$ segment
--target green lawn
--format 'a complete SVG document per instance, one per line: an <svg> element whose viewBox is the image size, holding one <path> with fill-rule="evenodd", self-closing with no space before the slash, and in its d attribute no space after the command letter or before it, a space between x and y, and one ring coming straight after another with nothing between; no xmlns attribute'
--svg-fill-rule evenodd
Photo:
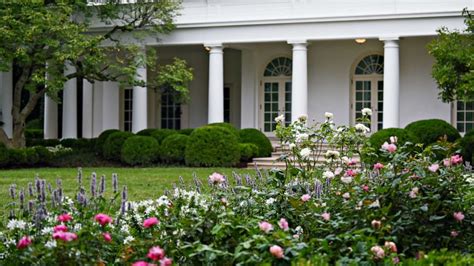
<svg viewBox="0 0 474 266"><path fill-rule="evenodd" d="M118 173L119 186L120 190L125 184L128 188L129 194L129 200L140 200L150 198L156 198L162 195L165 189L171 190L174 183L178 182L179 176L182 176L186 183L191 184L193 172L204 182L210 174L216 171L230 176L233 170L239 173L253 173L255 170L247 169L219 168L187 168L183 167L181 168L83 168L83 183L87 190L89 190L90 184L90 176L92 172L96 172L98 177L97 183L99 184L100 176L105 174L107 196L110 195L112 188L112 173ZM63 183L63 188L65 195L73 197L77 190L77 169L73 168L36 168L34 169L26 169L0 170L0 202L1 206L5 206L0 211L0 215L4 215L7 208L6 205L12 201L9 195L9 186L15 182L18 188L23 187L27 193L27 186L28 182L34 182L34 177L38 174L40 178L45 179L55 187L56 178L61 178Z"/></svg>

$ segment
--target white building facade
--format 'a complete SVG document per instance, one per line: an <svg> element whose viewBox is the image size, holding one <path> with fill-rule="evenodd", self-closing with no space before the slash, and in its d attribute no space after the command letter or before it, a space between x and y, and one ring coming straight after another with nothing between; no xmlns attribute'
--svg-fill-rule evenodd
<svg viewBox="0 0 474 266"><path fill-rule="evenodd" d="M322 121L324 112L332 112L338 125L353 125L362 108L368 107L373 110L372 131L392 127L403 127L415 120L434 118L446 120L463 132L474 127L473 106L469 104L445 104L438 99L438 89L430 73L434 60L428 53L427 46L436 36L436 30L443 26L453 29L464 29L462 8L474 8L474 0L366 0L354 1L332 0L184 0L181 15L176 20L177 30L157 41L155 37L147 40L144 49L157 49L160 64L170 63L175 56L184 59L194 70L194 79L190 84L190 102L182 105L176 104L170 95L139 87L122 89L115 82L83 82L79 91L75 79L66 84L61 111L50 99L45 99L45 138L97 137L103 130L114 128L136 132L146 128L194 128L210 123L227 121L239 128L257 128L271 137L275 124L273 118L284 113L288 122L305 113L310 120ZM8 98L11 93L8 73L2 73L1 103L3 127L9 132ZM145 80L157 74L140 68L136 75Z"/></svg>

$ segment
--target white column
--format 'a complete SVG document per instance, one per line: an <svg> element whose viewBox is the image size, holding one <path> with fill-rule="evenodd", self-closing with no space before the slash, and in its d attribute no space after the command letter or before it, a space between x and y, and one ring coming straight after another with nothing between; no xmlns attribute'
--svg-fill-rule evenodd
<svg viewBox="0 0 474 266"><path fill-rule="evenodd" d="M63 100L62 135L62 139L73 138L77 138L77 83L76 78L72 78L74 79L70 79L65 83L63 93ZM75 72L75 68L67 64L66 66L65 75L68 75Z"/></svg>
<svg viewBox="0 0 474 266"><path fill-rule="evenodd" d="M119 86L118 82L113 82L109 81L107 82L103 82L103 93L102 97L103 101L102 108L102 131L109 129L120 129L119 121L119 117L120 107L119 103L120 99L120 93Z"/></svg>
<svg viewBox="0 0 474 266"><path fill-rule="evenodd" d="M399 81L399 48L398 37L394 38L381 38L382 41L384 41L384 80L383 97L384 99L383 104L383 128L388 128L399 127L399 96L400 92Z"/></svg>
<svg viewBox="0 0 474 266"><path fill-rule="evenodd" d="M205 46L209 49L209 79L208 84L209 88L208 95L208 123L224 122L224 81L223 48L222 44L210 44Z"/></svg>
<svg viewBox="0 0 474 266"><path fill-rule="evenodd" d="M83 112L82 119L82 137L85 138L92 138L93 136L93 100L94 102L93 95L93 84L88 81L89 80L83 79L83 107L82 114Z"/></svg>
<svg viewBox="0 0 474 266"><path fill-rule="evenodd" d="M96 81L93 85L93 135L94 137L98 137L103 130L103 125L102 121L103 115L103 82L101 81Z"/></svg>
<svg viewBox="0 0 474 266"><path fill-rule="evenodd" d="M291 117L292 121L296 120L302 115L308 115L308 94L307 61L307 41L289 41L288 43L293 45L292 74L292 88Z"/></svg>
<svg viewBox="0 0 474 266"><path fill-rule="evenodd" d="M2 113L2 122L4 123L2 127L8 137L12 138L13 126L12 112L13 92L13 80L12 71L7 72L0 72L0 97L1 103L0 105Z"/></svg>
<svg viewBox="0 0 474 266"><path fill-rule="evenodd" d="M58 106L56 102L46 95L45 94L44 116L44 138L47 139L57 139L58 137Z"/></svg>
<svg viewBox="0 0 474 266"><path fill-rule="evenodd" d="M147 120L148 122L147 114L148 110L147 105L147 87L133 86L133 97L132 120L132 131L135 133L142 130L147 128ZM146 66L141 66L137 68L136 78L143 81L146 83L147 79L147 71Z"/></svg>

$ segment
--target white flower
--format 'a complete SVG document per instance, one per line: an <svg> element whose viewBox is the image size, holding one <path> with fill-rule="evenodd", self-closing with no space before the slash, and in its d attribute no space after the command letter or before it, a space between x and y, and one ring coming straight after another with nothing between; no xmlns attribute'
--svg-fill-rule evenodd
<svg viewBox="0 0 474 266"><path fill-rule="evenodd" d="M22 221L24 220L19 220L13 219L8 222L7 227L10 230L12 230L17 228L22 230L25 229L26 225L26 222Z"/></svg>
<svg viewBox="0 0 474 266"><path fill-rule="evenodd" d="M355 129L360 132L367 133L371 132L370 131L370 129L363 124L359 124L361 123L355 125Z"/></svg>
<svg viewBox="0 0 474 266"><path fill-rule="evenodd" d="M350 194L347 192L343 194L342 197L347 200L350 199Z"/></svg>
<svg viewBox="0 0 474 266"><path fill-rule="evenodd" d="M341 181L346 184L348 184L352 182L352 177L350 176L343 176L342 178L341 176Z"/></svg>
<svg viewBox="0 0 474 266"><path fill-rule="evenodd" d="M339 175L343 170L343 168L339 167L336 168L334 173L336 174L334 175Z"/></svg>
<svg viewBox="0 0 474 266"><path fill-rule="evenodd" d="M309 157L311 153L311 149L309 148L305 148L300 151L300 155L304 158L308 158Z"/></svg>
<svg viewBox="0 0 474 266"><path fill-rule="evenodd" d="M44 235L52 234L53 232L53 227L46 227L41 230L41 234Z"/></svg>
<svg viewBox="0 0 474 266"><path fill-rule="evenodd" d="M339 158L340 154L338 151L328 150L325 155L325 157L335 159Z"/></svg>
<svg viewBox="0 0 474 266"><path fill-rule="evenodd" d="M285 116L286 115L282 114L280 115L275 118L275 122L278 123L282 123L282 125L285 121Z"/></svg>
<svg viewBox="0 0 474 266"><path fill-rule="evenodd" d="M307 121L308 117L306 114L303 114L299 116L298 119L300 122L304 122Z"/></svg>
<svg viewBox="0 0 474 266"><path fill-rule="evenodd" d="M369 108L363 108L361 111L363 116L372 116L372 110Z"/></svg>
<svg viewBox="0 0 474 266"><path fill-rule="evenodd" d="M334 178L334 176L335 176L333 172L328 170L329 171L325 171L323 174L323 177L326 178Z"/></svg>
<svg viewBox="0 0 474 266"><path fill-rule="evenodd" d="M270 198L266 200L266 203L267 205L271 205L277 200L273 198Z"/></svg>
<svg viewBox="0 0 474 266"><path fill-rule="evenodd" d="M309 137L309 135L305 133L300 133L296 134L296 142L301 142L307 140Z"/></svg>
<svg viewBox="0 0 474 266"><path fill-rule="evenodd" d="M333 118L333 113L327 112L326 111L324 115L327 120L329 120Z"/></svg>
<svg viewBox="0 0 474 266"><path fill-rule="evenodd" d="M296 144L295 143L291 143L290 145L289 143L289 149L292 149L296 147Z"/></svg>
<svg viewBox="0 0 474 266"><path fill-rule="evenodd" d="M127 236L124 240L124 244L126 244L130 243L136 239L132 236Z"/></svg>
<svg viewBox="0 0 474 266"><path fill-rule="evenodd" d="M397 136L392 136L390 137L390 141L392 144L396 144L398 140Z"/></svg>
<svg viewBox="0 0 474 266"><path fill-rule="evenodd" d="M47 242L46 241L45 246L46 248L51 249L55 248L57 246L57 242L55 240L51 240Z"/></svg>
<svg viewBox="0 0 474 266"><path fill-rule="evenodd" d="M81 230L82 226L82 224L78 223L74 225L73 230L73 231L77 232Z"/></svg>
<svg viewBox="0 0 474 266"><path fill-rule="evenodd" d="M378 208L380 207L380 203L378 199L377 200L373 202L373 203L368 206L370 208Z"/></svg>

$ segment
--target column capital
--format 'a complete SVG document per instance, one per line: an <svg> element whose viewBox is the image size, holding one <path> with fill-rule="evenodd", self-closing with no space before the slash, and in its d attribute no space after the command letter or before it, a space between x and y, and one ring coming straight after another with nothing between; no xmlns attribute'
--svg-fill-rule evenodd
<svg viewBox="0 0 474 266"><path fill-rule="evenodd" d="M308 44L307 40L302 39L300 40L288 40L287 43L293 45L293 46L298 45L302 45L307 46Z"/></svg>
<svg viewBox="0 0 474 266"><path fill-rule="evenodd" d="M204 46L209 53L222 53L224 48L224 45L221 43L205 43Z"/></svg>
<svg viewBox="0 0 474 266"><path fill-rule="evenodd" d="M399 36L383 36L383 37L379 37L379 40L384 42L385 43L385 47L389 47L391 46L390 45L398 47ZM388 44L389 46L387 46Z"/></svg>

